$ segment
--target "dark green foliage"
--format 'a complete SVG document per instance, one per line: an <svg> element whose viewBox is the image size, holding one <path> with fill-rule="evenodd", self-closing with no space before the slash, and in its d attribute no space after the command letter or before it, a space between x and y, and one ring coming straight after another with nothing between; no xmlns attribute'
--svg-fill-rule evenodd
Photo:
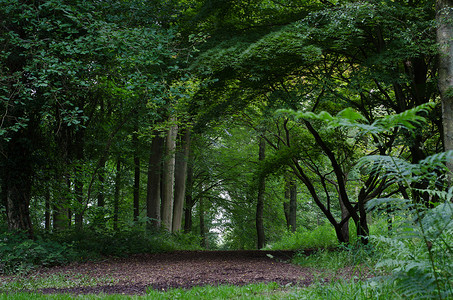
<svg viewBox="0 0 453 300"><path fill-rule="evenodd" d="M90 259L103 256L125 256L133 254L150 253L178 250L195 250L199 249L199 237L189 234L172 234L165 231L153 233L147 232L140 228L136 227L129 228L125 227L119 231L105 230L95 230L69 231L65 233L61 233L54 237L59 243L71 243L74 250L75 248L80 259Z"/></svg>
<svg viewBox="0 0 453 300"><path fill-rule="evenodd" d="M4 273L6 274L27 272L34 268L42 266L47 267L58 265L65 264L76 259L78 255L71 245L66 243L61 243L47 239L38 238L34 240L29 239L26 234L20 233L10 233L4 232L0 234L0 273Z"/></svg>
<svg viewBox="0 0 453 300"><path fill-rule="evenodd" d="M70 231L40 235L34 240L29 239L26 234L4 232L0 234L0 274L25 273L40 267L48 267L67 264L73 261L98 259L105 256L116 256L121 257L134 254L152 253L179 250L200 250L200 238L194 235L181 233L173 234L165 231L153 233L149 233L136 227L132 228L124 228L120 231L96 230Z"/></svg>

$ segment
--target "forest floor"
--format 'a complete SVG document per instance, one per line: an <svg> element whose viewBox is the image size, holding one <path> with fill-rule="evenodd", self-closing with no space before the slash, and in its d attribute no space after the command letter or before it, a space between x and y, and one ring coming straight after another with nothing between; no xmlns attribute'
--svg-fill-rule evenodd
<svg viewBox="0 0 453 300"><path fill-rule="evenodd" d="M111 258L94 262L75 263L68 265L37 270L27 275L29 279L37 280L55 277L61 278L70 283L67 287L49 287L27 291L42 293L99 294L97 293L140 295L146 293L147 289L166 290L172 288L190 288L196 286L229 284L234 285L243 285L253 283L265 283L276 282L284 286L307 286L315 282L327 282L337 279L348 279L360 277L369 277L368 273L353 267L348 267L333 271L299 266L289 263L294 252L288 251L179 251L167 253L134 255L122 258ZM2 280L9 280L3 276Z"/></svg>

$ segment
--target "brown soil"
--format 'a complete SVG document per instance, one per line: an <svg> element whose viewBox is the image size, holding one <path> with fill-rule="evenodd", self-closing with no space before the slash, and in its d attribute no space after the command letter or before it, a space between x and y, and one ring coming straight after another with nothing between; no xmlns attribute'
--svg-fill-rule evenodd
<svg viewBox="0 0 453 300"><path fill-rule="evenodd" d="M149 289L166 290L170 288L190 288L195 286L229 284L234 285L242 285L252 283L262 283L276 282L282 285L291 285L306 286L312 284L315 280L329 281L335 278L342 278L347 279L357 275L351 267L340 270L334 274L291 264L288 262L294 253L289 251L179 251L170 253L134 255L126 258L112 258L97 262L78 263L65 266L43 269L29 275L35 277L44 277L56 274L64 275L69 280L82 277L105 278L105 284L93 286L81 286L70 288L48 288L33 292L50 293L95 294L99 293L116 294L143 294Z"/></svg>

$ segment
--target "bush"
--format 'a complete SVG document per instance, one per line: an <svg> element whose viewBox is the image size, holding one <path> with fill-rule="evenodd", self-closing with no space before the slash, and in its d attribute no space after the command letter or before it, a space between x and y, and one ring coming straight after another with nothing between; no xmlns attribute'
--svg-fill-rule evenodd
<svg viewBox="0 0 453 300"><path fill-rule="evenodd" d="M56 242L39 238L36 240L29 239L25 234L19 233L14 233L4 232L0 234L0 273L8 274L22 272L27 272L38 266L53 266L67 263L75 259L77 253L66 243L61 244Z"/></svg>
<svg viewBox="0 0 453 300"><path fill-rule="evenodd" d="M123 256L133 254L162 252L178 250L193 250L200 249L199 242L199 238L194 236L180 233L173 234L166 231L156 232L148 232L140 227L127 227L120 231L104 230L92 230L88 229L80 231L68 231L60 233L56 237L59 242L66 243L71 243L78 252L81 258L95 258L103 256Z"/></svg>

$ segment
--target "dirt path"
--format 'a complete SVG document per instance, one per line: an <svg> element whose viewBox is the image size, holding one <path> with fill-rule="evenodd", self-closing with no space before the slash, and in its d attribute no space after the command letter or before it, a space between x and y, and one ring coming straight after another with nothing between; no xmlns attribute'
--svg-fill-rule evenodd
<svg viewBox="0 0 453 300"><path fill-rule="evenodd" d="M301 267L287 263L294 253L287 251L200 251L186 252L182 251L162 254L146 254L133 256L125 258L114 258L99 262L91 262L81 263L41 270L31 275L37 277L45 277L57 274L64 276L69 279L80 277L108 279L108 283L95 286L79 286L71 288L47 288L39 291L43 293L71 293L78 294L97 293L144 294L148 288L163 290L176 287L185 288L190 288L195 286L227 284L242 285L251 283L270 282L276 282L282 285L295 285L306 286L311 284L316 279L330 280L335 277L349 278L356 274L350 269L344 269L334 274L330 274L310 268Z"/></svg>

